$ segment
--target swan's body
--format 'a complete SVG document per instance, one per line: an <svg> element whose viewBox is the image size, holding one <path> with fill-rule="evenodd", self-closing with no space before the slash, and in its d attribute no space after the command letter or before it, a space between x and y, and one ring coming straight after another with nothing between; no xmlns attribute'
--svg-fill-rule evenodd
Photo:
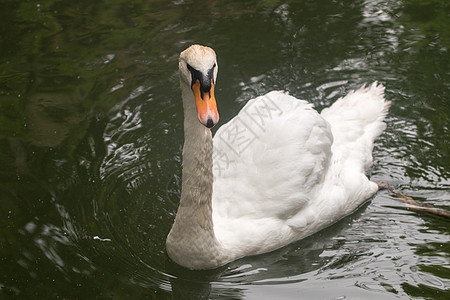
<svg viewBox="0 0 450 300"><path fill-rule="evenodd" d="M374 139L386 128L383 122L390 103L384 100L384 87L375 83L368 88L363 88L340 99L320 114L308 103L281 92L273 92L249 101L237 116L218 130L213 141L210 129L218 120L213 91L217 70L216 54L210 48L194 45L180 54L180 74L185 116L185 141L183 152L182 194L175 222L167 239L167 252L172 259L179 264L192 269L205 269L217 267L240 257L268 252L310 235L351 213L378 190L377 184L368 180L365 173L372 164L372 151ZM200 102L214 101L208 108L199 108ZM208 90L202 85L209 80L211 84L208 98ZM196 91L197 81L203 87Z"/></svg>

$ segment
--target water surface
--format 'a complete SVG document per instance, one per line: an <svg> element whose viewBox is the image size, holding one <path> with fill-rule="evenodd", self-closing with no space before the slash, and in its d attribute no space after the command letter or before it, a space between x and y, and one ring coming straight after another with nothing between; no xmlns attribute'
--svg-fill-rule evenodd
<svg viewBox="0 0 450 300"><path fill-rule="evenodd" d="M296 97L309 100L320 110L355 88L377 80L386 86L386 96L392 103L385 133L376 142L370 178L386 180L422 203L450 210L449 128L450 108L450 44L449 5L444 1L275 1L74 1L47 1L3 1L0 5L0 221L0 297L7 299L150 299L172 298L297 299L366 299L413 298L444 299L450 296L450 246L449 221L408 210L404 204L387 193L380 192L353 214L321 232L272 253L242 259L213 271L188 271L170 262L165 252L165 238L172 224L180 196L183 117L177 70L178 53L194 42L213 46L218 55L219 71L216 93L222 124L233 117L248 100L272 90L285 90Z"/></svg>

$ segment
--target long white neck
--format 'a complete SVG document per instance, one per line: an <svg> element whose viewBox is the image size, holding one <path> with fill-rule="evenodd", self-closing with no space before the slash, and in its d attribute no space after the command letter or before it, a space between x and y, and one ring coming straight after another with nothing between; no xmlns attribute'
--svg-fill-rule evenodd
<svg viewBox="0 0 450 300"><path fill-rule="evenodd" d="M193 93L183 81L181 85L184 110L184 136L182 182L182 188L179 208L172 228L167 238L166 247L168 254L175 262L188 268L197 269L210 268L219 264L225 259L222 254L221 248L215 236L212 217L213 161L213 143L210 129L203 126L198 120Z"/></svg>

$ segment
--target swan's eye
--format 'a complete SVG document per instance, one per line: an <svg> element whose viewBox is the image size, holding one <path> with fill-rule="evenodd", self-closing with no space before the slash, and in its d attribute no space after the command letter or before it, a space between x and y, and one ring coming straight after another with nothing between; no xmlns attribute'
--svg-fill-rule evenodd
<svg viewBox="0 0 450 300"><path fill-rule="evenodd" d="M214 85L215 84L214 79L214 70L216 66L216 63L214 63L213 67L209 70L208 71L208 77L213 80Z"/></svg>
<svg viewBox="0 0 450 300"><path fill-rule="evenodd" d="M188 64L187 63L187 67L191 74L191 88L194 85L197 80L200 80L201 83L201 78L203 77L201 72L195 69Z"/></svg>

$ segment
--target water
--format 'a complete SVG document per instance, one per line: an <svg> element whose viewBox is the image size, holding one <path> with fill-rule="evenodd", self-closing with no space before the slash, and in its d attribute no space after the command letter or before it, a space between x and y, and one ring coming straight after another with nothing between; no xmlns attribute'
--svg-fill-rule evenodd
<svg viewBox="0 0 450 300"><path fill-rule="evenodd" d="M269 254L245 258L213 271L196 272L186 270L170 262L165 253L165 238L172 224L179 198L181 182L182 112L177 70L178 53L194 42L213 46L219 56L219 75L216 90L221 122L231 119L248 100L271 90L282 89L314 103L319 110L366 82L381 81L386 87L387 97L392 103L385 133L376 141L371 178L386 180L422 203L450 210L449 106L450 92L450 44L449 5L444 1L283 1L108 1L71 1L3 1L0 5L0 255L0 299L159 299L164 298L305 299L367 299L412 298L445 299L450 297L449 221L411 211L389 194L380 192L356 212L338 223L310 237Z"/></svg>

